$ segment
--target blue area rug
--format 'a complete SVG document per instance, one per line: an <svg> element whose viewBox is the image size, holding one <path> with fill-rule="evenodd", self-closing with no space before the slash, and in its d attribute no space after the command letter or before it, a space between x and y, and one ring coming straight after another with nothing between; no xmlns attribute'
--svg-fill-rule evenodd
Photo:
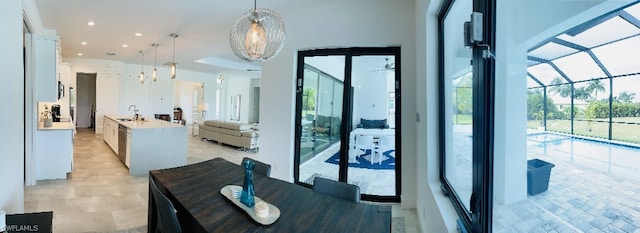
<svg viewBox="0 0 640 233"><path fill-rule="evenodd" d="M391 170L395 169L395 158L390 154L395 153L395 150L389 150L382 153L382 160L381 164L377 164L377 158L373 164L370 162L371 158L371 150L367 149L362 155L357 156L355 163L348 163L349 167L361 168L374 169L378 169ZM325 162L333 164L339 164L340 156L338 152L325 161Z"/></svg>

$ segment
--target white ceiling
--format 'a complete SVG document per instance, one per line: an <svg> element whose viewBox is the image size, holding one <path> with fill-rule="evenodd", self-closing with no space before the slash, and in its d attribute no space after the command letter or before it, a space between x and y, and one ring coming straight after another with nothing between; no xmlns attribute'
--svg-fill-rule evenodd
<svg viewBox="0 0 640 233"><path fill-rule="evenodd" d="M141 50L145 52L145 65L153 65L154 57L153 43L158 43L157 62L159 66L172 60L173 40L169 35L174 32L180 35L175 41L176 59L179 69L183 69L220 74L240 74L244 76L259 77L260 72L247 72L246 69L260 69L260 64L244 62L235 56L229 46L229 32L235 21L243 14L253 8L254 2L250 0L177 0L35 0L45 28L54 30L61 37L62 57L79 57L77 53L83 53L82 58L117 60L133 64L142 63ZM258 8L268 8L280 13L313 2L321 2L321 0L269 0L257 2ZM201 59L213 61L215 65L203 64L195 61ZM96 26L88 26L87 21L94 21ZM142 33L141 37L134 36L136 32ZM115 52L115 56L106 55L109 52ZM123 48L122 44L127 44L128 48ZM80 45L84 41L88 45Z"/></svg>

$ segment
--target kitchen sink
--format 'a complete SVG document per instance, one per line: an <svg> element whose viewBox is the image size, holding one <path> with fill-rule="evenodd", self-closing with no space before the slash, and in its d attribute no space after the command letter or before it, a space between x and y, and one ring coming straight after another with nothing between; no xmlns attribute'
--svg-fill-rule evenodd
<svg viewBox="0 0 640 233"><path fill-rule="evenodd" d="M117 120L125 122L132 121L134 121L132 119L128 118L117 118Z"/></svg>

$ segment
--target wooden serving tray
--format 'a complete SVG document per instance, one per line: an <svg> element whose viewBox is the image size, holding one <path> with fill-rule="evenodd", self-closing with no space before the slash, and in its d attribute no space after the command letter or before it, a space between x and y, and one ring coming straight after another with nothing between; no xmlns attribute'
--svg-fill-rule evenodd
<svg viewBox="0 0 640 233"><path fill-rule="evenodd" d="M275 206L263 200L256 196L254 198L256 203L261 201L267 204L269 208L269 214L264 217L260 217L255 214L253 207L249 207L240 202L240 198L234 198L232 192L231 187L235 186L242 188L242 187L235 185L228 185L223 187L219 192L228 199L238 207L245 211L254 221L263 225L269 225L275 222L279 218L280 214L280 210Z"/></svg>

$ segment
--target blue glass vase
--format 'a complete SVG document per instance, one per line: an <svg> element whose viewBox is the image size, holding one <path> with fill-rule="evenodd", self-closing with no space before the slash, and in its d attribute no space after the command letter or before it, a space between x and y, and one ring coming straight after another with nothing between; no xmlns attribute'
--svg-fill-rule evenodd
<svg viewBox="0 0 640 233"><path fill-rule="evenodd" d="M251 161L248 160L243 164L245 169L245 174L242 192L241 193L240 202L244 204L249 207L253 207L255 203L254 197L255 195L253 183L253 172L255 165L255 163Z"/></svg>

